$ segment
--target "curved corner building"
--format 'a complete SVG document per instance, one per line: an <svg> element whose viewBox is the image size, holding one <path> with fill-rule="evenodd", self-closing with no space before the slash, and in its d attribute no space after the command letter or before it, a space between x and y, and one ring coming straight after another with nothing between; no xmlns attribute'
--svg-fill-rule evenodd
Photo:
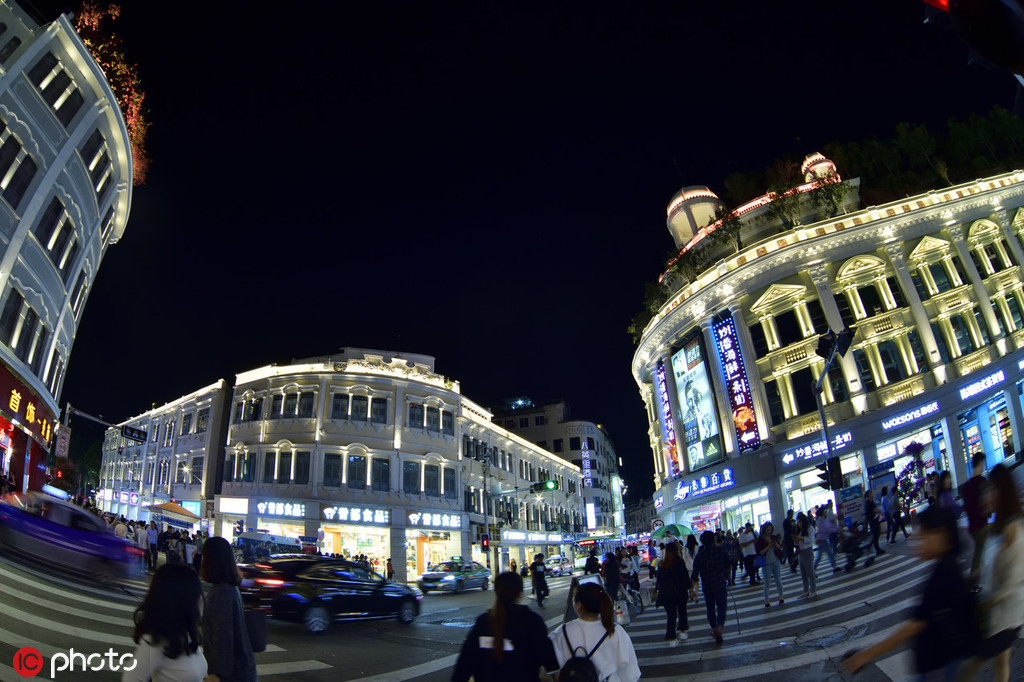
<svg viewBox="0 0 1024 682"><path fill-rule="evenodd" d="M45 474L45 458L52 441L65 369L85 302L106 248L120 238L127 222L131 198L132 158L126 125L106 77L65 16L41 26L11 1L0 3L0 321L0 473L12 475L22 487L40 488Z"/></svg>
<svg viewBox="0 0 1024 682"><path fill-rule="evenodd" d="M835 455L840 457L846 487L891 485L912 460L903 453L912 441L922 446L926 470L951 470L955 487L967 480L971 455L984 451L988 468L1023 450L1022 375L1024 368L1024 172L1017 171L908 197L882 206L857 209L855 179L837 216L821 219L806 198L788 226L769 217L770 194L737 209L743 223L741 248L717 246L716 263L687 282L675 275L662 278L673 293L644 331L631 367L648 409L650 439L655 458L655 507L665 523L682 523L698 529L735 528L746 522L781 521L787 509L806 510L832 499L833 493L822 488L816 467L828 457L813 389L826 363L815 351L821 334L846 327L855 332L850 349L823 378L821 396ZM687 208L692 203L715 204L713 193L686 188L670 203L668 227L683 251L716 227L694 219L714 212ZM815 154L804 163L808 183L829 161Z"/></svg>

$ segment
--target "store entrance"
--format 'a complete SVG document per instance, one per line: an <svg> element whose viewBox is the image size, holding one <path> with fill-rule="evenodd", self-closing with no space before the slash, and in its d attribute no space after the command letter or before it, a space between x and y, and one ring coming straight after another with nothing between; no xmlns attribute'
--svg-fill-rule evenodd
<svg viewBox="0 0 1024 682"><path fill-rule="evenodd" d="M1009 415L1004 396L1001 394L993 400L957 416L965 449L965 460L968 464L967 469L971 470L969 463L976 453L984 453L986 458L986 468L991 468L1013 454L1013 441Z"/></svg>

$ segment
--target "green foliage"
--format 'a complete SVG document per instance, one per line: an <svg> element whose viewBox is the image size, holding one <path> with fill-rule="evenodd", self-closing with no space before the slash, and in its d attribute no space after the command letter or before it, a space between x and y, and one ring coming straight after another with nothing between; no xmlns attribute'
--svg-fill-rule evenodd
<svg viewBox="0 0 1024 682"><path fill-rule="evenodd" d="M710 236L714 242L733 247L737 253L742 247L741 231L743 224L741 218L737 215L735 211L720 207L716 213L715 220L721 224L712 232Z"/></svg>
<svg viewBox="0 0 1024 682"><path fill-rule="evenodd" d="M832 174L819 179L816 188L810 192L810 198L814 206L825 215L829 217L837 215L844 204L845 199L849 191L849 186L836 174Z"/></svg>
<svg viewBox="0 0 1024 682"><path fill-rule="evenodd" d="M775 195L772 201L768 204L767 213L771 219L780 221L787 229L796 226L801 197L793 190L793 186L774 185L769 191Z"/></svg>

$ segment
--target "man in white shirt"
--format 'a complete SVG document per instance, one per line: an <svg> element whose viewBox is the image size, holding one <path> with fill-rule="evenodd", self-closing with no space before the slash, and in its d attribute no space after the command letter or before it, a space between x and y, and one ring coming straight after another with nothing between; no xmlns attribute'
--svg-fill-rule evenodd
<svg viewBox="0 0 1024 682"><path fill-rule="evenodd" d="M738 540L750 585L756 585L758 582L757 570L753 565L756 554L755 541L757 536L753 529L752 523L748 522L745 527L738 535Z"/></svg>

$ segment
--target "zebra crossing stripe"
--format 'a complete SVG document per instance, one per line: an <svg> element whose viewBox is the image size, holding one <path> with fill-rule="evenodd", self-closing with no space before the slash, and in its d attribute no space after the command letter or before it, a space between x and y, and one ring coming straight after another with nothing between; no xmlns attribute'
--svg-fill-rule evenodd
<svg viewBox="0 0 1024 682"><path fill-rule="evenodd" d="M95 611L89 611L54 602L48 599L26 594L0 583L0 593L22 599L31 599L34 605L68 615L109 624L116 624L116 620L123 619L126 626L130 627L130 621L124 616L118 616L102 614Z"/></svg>
<svg viewBox="0 0 1024 682"><path fill-rule="evenodd" d="M115 601L107 601L96 598L78 594L67 590L61 595L71 600L94 605L99 605L107 608L129 612L133 612L136 606ZM0 572L7 580L20 583L36 589L45 589L45 587L18 574L0 562ZM26 573L46 578L30 570L25 570ZM113 599L117 599L121 595L108 595ZM90 589L89 591L95 593L100 591Z"/></svg>
<svg viewBox="0 0 1024 682"><path fill-rule="evenodd" d="M332 668L332 665L316 660L302 660L289 662L261 664L257 664L257 673L259 677L277 675L286 675L325 669Z"/></svg>
<svg viewBox="0 0 1024 682"><path fill-rule="evenodd" d="M130 638L108 633L102 633L62 623L56 623L51 619L38 616L9 605L4 605L3 610L5 616L12 617L16 620L58 633L62 638L72 637L99 642L110 645L135 647L135 642Z"/></svg>

